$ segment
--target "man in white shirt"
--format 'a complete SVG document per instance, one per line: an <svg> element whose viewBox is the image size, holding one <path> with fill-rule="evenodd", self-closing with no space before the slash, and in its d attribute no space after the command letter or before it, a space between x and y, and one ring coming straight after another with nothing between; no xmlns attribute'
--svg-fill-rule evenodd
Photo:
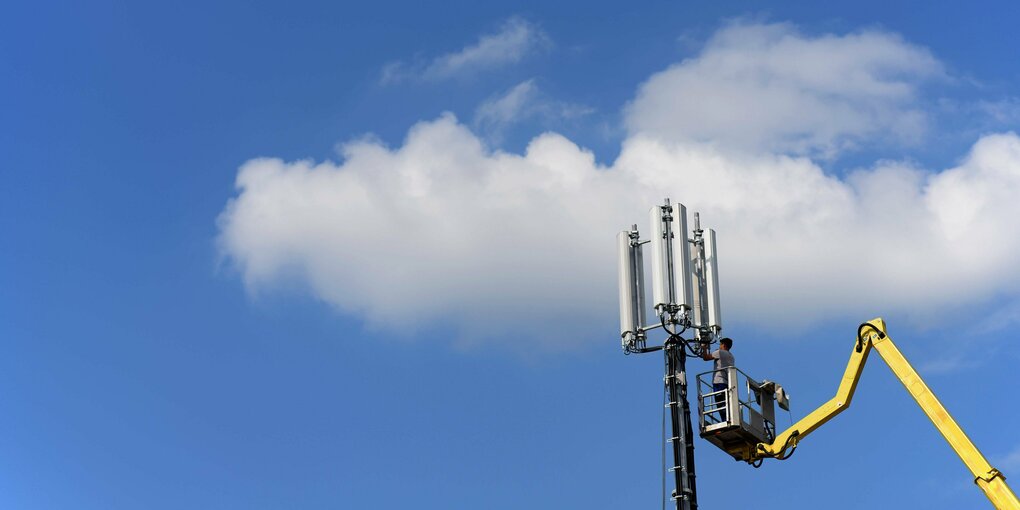
<svg viewBox="0 0 1020 510"><path fill-rule="evenodd" d="M702 359L709 361L714 361L713 389L716 393L728 389L728 370L724 369L734 366L734 357L730 351L732 347L732 340L729 338L724 338L720 340L720 348L712 352L708 352L706 348L702 350ZM725 402L726 396L722 393L718 393L715 397L716 404L722 406ZM720 412L722 422L727 419L727 414L724 407Z"/></svg>

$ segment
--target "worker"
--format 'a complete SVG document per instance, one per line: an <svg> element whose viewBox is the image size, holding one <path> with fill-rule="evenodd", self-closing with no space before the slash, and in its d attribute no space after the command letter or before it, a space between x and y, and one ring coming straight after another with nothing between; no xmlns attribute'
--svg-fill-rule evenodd
<svg viewBox="0 0 1020 510"><path fill-rule="evenodd" d="M720 348L709 353L706 343L702 350L702 358L706 361L714 361L713 388L713 392L720 392L715 395L715 401L717 406L720 410L721 421L727 421L726 404L726 393L723 391L728 389L728 372L727 368L734 366L734 357L731 352L732 342L731 338L724 338L720 340Z"/></svg>

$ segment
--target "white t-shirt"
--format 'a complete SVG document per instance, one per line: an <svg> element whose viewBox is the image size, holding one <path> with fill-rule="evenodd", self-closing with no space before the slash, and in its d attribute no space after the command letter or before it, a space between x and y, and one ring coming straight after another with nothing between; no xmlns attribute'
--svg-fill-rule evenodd
<svg viewBox="0 0 1020 510"><path fill-rule="evenodd" d="M721 369L734 366L734 356L727 350L717 349L711 353L711 356L714 360L714 369L716 370L713 377L713 384L726 384L728 380L727 371Z"/></svg>

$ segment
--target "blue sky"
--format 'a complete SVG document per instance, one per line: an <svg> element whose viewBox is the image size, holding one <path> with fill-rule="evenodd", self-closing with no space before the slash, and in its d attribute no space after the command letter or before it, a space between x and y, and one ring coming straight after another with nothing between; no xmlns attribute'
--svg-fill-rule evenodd
<svg viewBox="0 0 1020 510"><path fill-rule="evenodd" d="M0 283L0 506L7 508L449 508L635 508L661 505L661 358L621 355L617 338L614 244L616 231L644 220L646 208L666 195L685 202L720 233L723 312L739 366L754 376L779 380L790 390L795 419L832 396L860 321L885 315L893 337L982 451L1009 477L1020 471L1016 366L1020 363L1020 226L1020 65L1015 48L1016 5L861 2L846 10L815 2L698 4L657 2L624 9L611 3L427 4L135 4L96 2L9 5L0 19ZM699 439L696 448L701 507L726 509L753 500L763 508L979 508L988 504L959 461L877 357L872 358L851 409L804 441L793 460L752 470Z"/></svg>

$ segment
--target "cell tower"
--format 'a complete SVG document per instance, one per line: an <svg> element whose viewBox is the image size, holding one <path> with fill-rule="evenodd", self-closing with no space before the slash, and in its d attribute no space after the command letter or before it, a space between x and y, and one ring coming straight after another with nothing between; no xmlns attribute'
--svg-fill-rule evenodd
<svg viewBox="0 0 1020 510"><path fill-rule="evenodd" d="M702 230L698 213L694 213L692 237L688 237L687 211L683 204L671 204L668 197L661 206L654 206L649 210L650 234L648 239L642 240L636 225L618 234L620 311L622 348L626 354L663 351L666 365L664 383L668 392L672 431L669 441L673 449L675 487L672 496L678 510L697 510L693 435L685 365L687 353L700 358L700 352L718 339L722 329L719 294L716 237L714 229ZM648 324L646 313L644 250L646 243L651 251L652 310L655 318L653 324ZM648 333L661 327L666 337L662 345L648 345ZM692 338L683 338L684 333L690 333Z"/></svg>
<svg viewBox="0 0 1020 510"><path fill-rule="evenodd" d="M650 237L642 241L636 225L618 234L620 312L622 345L625 354L664 351L666 370L664 380L673 431L668 441L672 444L675 485L672 497L678 510L697 510L693 435L685 365L687 354L698 356L718 341L730 348L732 339L719 338L722 330L720 307L716 237L714 230L701 230L699 215L695 212L692 237L688 237L686 207L665 200L663 205L650 208ZM781 385L771 380L755 380L735 367L732 359L696 376L699 435L737 460L759 468L766 459L789 460L801 440L849 406L869 352L875 349L968 468L975 482L998 510L1020 510L1020 503L1000 471L992 467L949 414L886 333L885 322L879 318L858 325L855 345L835 396L796 422L781 432L776 429L775 407L790 411L789 396ZM652 310L657 320L647 324L646 309L644 250L646 243L651 251ZM666 337L662 345L648 345L648 333L661 327Z"/></svg>

